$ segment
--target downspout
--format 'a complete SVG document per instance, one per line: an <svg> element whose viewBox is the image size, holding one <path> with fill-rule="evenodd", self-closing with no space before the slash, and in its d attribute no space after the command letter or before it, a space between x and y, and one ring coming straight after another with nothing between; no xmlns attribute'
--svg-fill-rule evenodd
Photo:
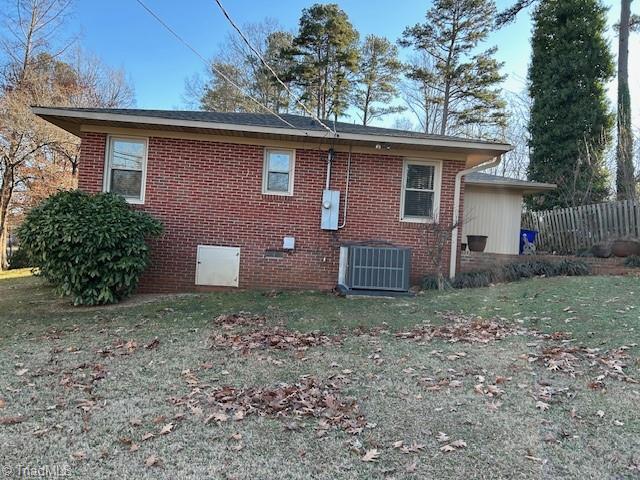
<svg viewBox="0 0 640 480"><path fill-rule="evenodd" d="M485 170L498 165L502 159L502 155L499 155L490 160L472 168L463 170L457 173L455 179L453 216L452 225L456 225L458 222L460 217L459 213L460 207L461 185L462 177L470 173ZM458 228L461 226L457 226L452 230L451 237L450 268L450 278L454 278L456 274L456 269L458 249L457 241L458 237Z"/></svg>
<svg viewBox="0 0 640 480"><path fill-rule="evenodd" d="M344 203L344 207L343 220L342 224L338 226L338 229L341 229L345 227L347 222L347 214L348 200L350 177L351 165L352 145L349 145L348 159L347 168L346 181Z"/></svg>

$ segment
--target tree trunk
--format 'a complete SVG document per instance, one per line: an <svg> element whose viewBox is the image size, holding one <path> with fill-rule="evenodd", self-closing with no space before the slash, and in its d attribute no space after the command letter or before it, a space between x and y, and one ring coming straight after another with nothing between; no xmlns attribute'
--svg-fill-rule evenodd
<svg viewBox="0 0 640 480"><path fill-rule="evenodd" d="M631 0L621 0L621 13L619 35L618 74L617 115L617 131L618 141L616 155L617 164L616 185L618 200L631 200L636 198L636 190L633 160L633 134L631 128L631 107L628 77L628 57L630 25L630 12Z"/></svg>
<svg viewBox="0 0 640 480"><path fill-rule="evenodd" d="M7 222L5 222L3 227L0 230L0 271L7 270L9 266L8 263L7 247L8 239L8 233Z"/></svg>
<svg viewBox="0 0 640 480"><path fill-rule="evenodd" d="M8 235L8 214L9 206L12 194L14 179L13 168L9 165L5 169L0 187L0 271L8 269L7 247Z"/></svg>

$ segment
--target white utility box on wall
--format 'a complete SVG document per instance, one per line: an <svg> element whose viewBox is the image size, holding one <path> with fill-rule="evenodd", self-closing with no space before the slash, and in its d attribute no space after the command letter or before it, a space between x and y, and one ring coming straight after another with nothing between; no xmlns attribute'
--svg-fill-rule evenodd
<svg viewBox="0 0 640 480"><path fill-rule="evenodd" d="M232 247L199 245L197 248L196 285L223 286L237 287L239 282L240 247Z"/></svg>
<svg viewBox="0 0 640 480"><path fill-rule="evenodd" d="M340 196L340 192L336 190L324 190L323 192L321 212L321 228L324 230L338 230Z"/></svg>

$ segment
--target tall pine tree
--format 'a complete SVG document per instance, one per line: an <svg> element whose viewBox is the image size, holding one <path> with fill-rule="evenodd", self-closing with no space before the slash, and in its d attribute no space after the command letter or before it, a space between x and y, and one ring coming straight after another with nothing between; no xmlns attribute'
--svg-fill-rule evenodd
<svg viewBox="0 0 640 480"><path fill-rule="evenodd" d="M537 209L580 205L601 201L608 196L608 177L604 161L605 150L610 137L613 121L606 95L605 85L614 73L612 57L605 37L606 23L606 8L597 0L543 0L538 4L534 13L534 29L532 41L532 61L529 71L530 92L532 104L529 126L531 154L528 175L531 180L558 184L558 189L532 199L531 207Z"/></svg>
<svg viewBox="0 0 640 480"><path fill-rule="evenodd" d="M426 22L405 29L399 42L403 47L412 46L419 53L428 56L431 67L428 71L420 66L410 66L407 77L424 85L426 94L423 103L439 105L441 117L437 134L459 134L468 125L502 126L505 121L504 106L498 86L505 79L500 73L501 64L494 58L496 47L478 52L479 45L486 40L493 26L496 9L494 0L435 0L426 14Z"/></svg>
<svg viewBox="0 0 640 480"><path fill-rule="evenodd" d="M367 35L360 49L360 62L357 77L358 85L355 90L353 103L364 126L368 125L374 120L389 114L402 112L404 107L392 104L397 95L397 89L400 79L400 74L403 68L402 64L398 58L398 49L386 38L374 35Z"/></svg>
<svg viewBox="0 0 640 480"><path fill-rule="evenodd" d="M353 88L353 81L358 69L359 53L358 44L359 34L350 22L346 13L335 4L316 4L303 10L299 23L299 30L293 41L293 47L286 52L294 64L287 77L302 91L301 99L310 108L314 110L317 116L323 119L331 118L336 119L345 114L350 104Z"/></svg>

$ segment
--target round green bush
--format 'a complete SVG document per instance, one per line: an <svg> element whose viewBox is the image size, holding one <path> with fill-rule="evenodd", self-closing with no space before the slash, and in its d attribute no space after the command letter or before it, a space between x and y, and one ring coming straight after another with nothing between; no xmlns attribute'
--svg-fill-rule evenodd
<svg viewBox="0 0 640 480"><path fill-rule="evenodd" d="M38 268L41 275L54 285L60 294L70 296L75 305L90 305L112 303L116 302L132 293L136 287L140 276L149 262L149 248L145 241L148 237L159 235L162 231L162 224L146 213L134 210L121 196L105 193L92 195L78 191L63 191L52 196L30 211L17 231L21 247L27 255L31 266Z"/></svg>

